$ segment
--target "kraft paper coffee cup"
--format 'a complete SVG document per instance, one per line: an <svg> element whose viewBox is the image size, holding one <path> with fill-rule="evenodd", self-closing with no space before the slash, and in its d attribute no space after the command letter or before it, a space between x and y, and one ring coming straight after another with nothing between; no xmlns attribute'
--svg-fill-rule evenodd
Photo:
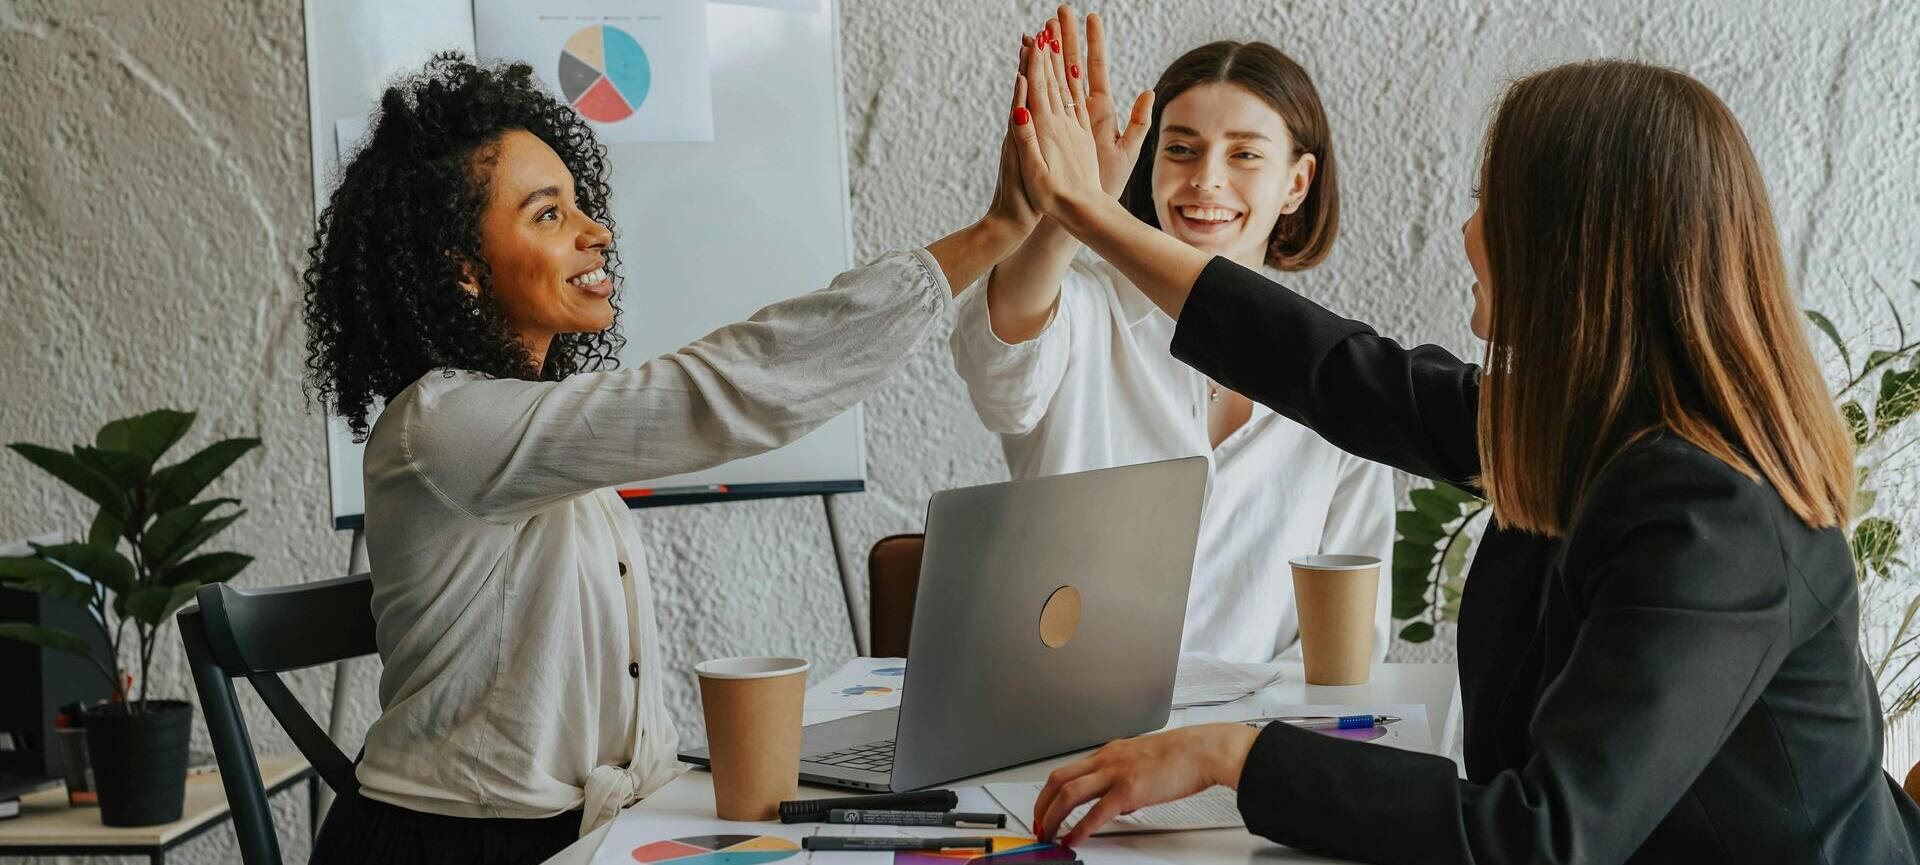
<svg viewBox="0 0 1920 865"><path fill-rule="evenodd" d="M807 660L779 657L740 657L705 661L696 665L708 739L717 817L726 821L761 821L775 819L780 801L796 798Z"/></svg>
<svg viewBox="0 0 1920 865"><path fill-rule="evenodd" d="M1317 685L1359 685L1369 680L1373 637L1372 630L1378 590L1381 560L1371 555L1312 555L1293 558L1291 562L1306 683Z"/></svg>

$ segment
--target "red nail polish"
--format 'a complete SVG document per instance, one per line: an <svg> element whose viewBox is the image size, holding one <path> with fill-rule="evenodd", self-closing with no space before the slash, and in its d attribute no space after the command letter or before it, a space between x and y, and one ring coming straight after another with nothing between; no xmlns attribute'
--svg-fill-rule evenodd
<svg viewBox="0 0 1920 865"><path fill-rule="evenodd" d="M1069 66L1069 76L1076 79L1080 77L1080 71L1078 66L1075 64Z"/></svg>
<svg viewBox="0 0 1920 865"><path fill-rule="evenodd" d="M1026 126L1030 121L1030 112L1023 106L1018 106L1013 111L1013 120L1016 126Z"/></svg>
<svg viewBox="0 0 1920 865"><path fill-rule="evenodd" d="M1052 49L1055 54L1060 53L1061 49L1060 43L1056 40L1050 44Z"/></svg>

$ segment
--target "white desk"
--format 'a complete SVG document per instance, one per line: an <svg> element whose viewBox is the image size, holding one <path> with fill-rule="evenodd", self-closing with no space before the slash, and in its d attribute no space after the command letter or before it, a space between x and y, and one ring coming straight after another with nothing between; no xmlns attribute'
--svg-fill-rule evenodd
<svg viewBox="0 0 1920 865"><path fill-rule="evenodd" d="M1458 722L1459 702L1456 668L1449 664L1376 664L1369 684L1337 687L1306 685L1298 661L1283 664L1285 680L1235 705L1288 704L1425 704L1435 750L1443 755L1450 749ZM1149 835L1107 836L1102 840L1117 842L1173 863L1320 863L1338 861L1303 854L1281 847L1239 828ZM692 770L633 808L711 819L714 811L710 774ZM1042 781L1055 768L1077 758L1077 754L1020 766L942 786L960 786L1003 781ZM556 854L546 865L589 865L607 830L603 827ZM847 791L802 784L798 796L808 798L853 795ZM809 724L830 720L848 713L808 711L804 721ZM1183 726L1185 711L1175 711L1168 727ZM877 865L891 859L876 855Z"/></svg>

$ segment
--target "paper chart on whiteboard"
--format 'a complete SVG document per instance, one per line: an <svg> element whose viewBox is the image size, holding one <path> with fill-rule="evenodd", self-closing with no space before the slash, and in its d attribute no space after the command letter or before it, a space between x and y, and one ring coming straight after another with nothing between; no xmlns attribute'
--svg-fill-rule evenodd
<svg viewBox="0 0 1920 865"><path fill-rule="evenodd" d="M483 63L512 59L529 63L544 86L588 120L602 143L710 141L714 138L711 72L707 52L706 3L702 0L547 0L535 5L516 0L474 0L475 48Z"/></svg>

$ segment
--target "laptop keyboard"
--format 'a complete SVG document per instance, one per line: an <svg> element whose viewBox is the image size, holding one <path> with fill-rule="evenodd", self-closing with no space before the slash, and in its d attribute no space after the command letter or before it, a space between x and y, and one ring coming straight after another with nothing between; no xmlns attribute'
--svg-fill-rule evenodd
<svg viewBox="0 0 1920 865"><path fill-rule="evenodd" d="M890 738L866 744L805 758L806 762L861 769L888 774L893 766L895 742Z"/></svg>

